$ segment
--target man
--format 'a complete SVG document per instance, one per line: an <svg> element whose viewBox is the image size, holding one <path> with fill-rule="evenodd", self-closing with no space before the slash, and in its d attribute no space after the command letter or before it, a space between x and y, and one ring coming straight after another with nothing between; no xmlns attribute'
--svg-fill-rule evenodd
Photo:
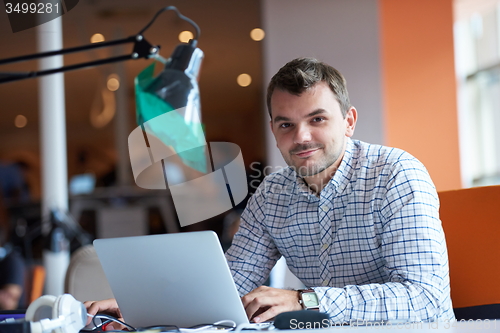
<svg viewBox="0 0 500 333"><path fill-rule="evenodd" d="M240 227L227 254L227 259L248 315L255 322L265 321L282 312L301 309L300 298L303 292L260 287L277 260L284 255L290 270L319 298L319 310L328 313L334 322L385 320L424 321L454 319L450 297L448 261L445 240L438 213L439 203L435 188L424 166L411 155L401 150L351 140L357 120L357 110L350 104L344 78L337 70L314 59L303 58L290 61L271 79L267 95L267 103L271 120L270 125L280 151L289 167L268 176L250 200L242 216Z"/></svg>
<svg viewBox="0 0 500 333"><path fill-rule="evenodd" d="M455 318L451 306L446 244L438 213L439 203L435 188L424 166L410 154L400 150L351 140L357 120L357 111L350 103L344 78L337 70L314 59L300 58L287 63L272 79L268 88L267 103L271 118L270 125L280 151L289 167L267 176L249 201L241 219L241 225L226 256L248 316L254 322L266 321L283 312L302 309L306 305L328 313L333 322L393 320L416 321L451 320ZM281 256L285 256L289 269L308 287L306 291L284 290L262 286L274 264ZM117 310L116 303L109 300L86 304L91 315L100 310ZM316 295L319 304L307 302L306 296Z"/></svg>

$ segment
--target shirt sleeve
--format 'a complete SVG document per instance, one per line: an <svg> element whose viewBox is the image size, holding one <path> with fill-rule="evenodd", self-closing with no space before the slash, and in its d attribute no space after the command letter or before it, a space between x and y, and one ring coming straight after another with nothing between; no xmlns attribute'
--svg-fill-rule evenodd
<svg viewBox="0 0 500 333"><path fill-rule="evenodd" d="M379 215L383 225L380 243L380 247L385 264L384 268L389 276L388 282L382 284L348 285L342 288L320 287L313 288L320 297L320 310L328 313L334 322L397 320L414 321L432 321L438 318L454 319L452 309L443 308L443 303L449 304L449 278L448 259L444 235L439 216L439 202L436 190L427 172L421 163L414 159L397 162L394 166L386 188L386 194L374 213Z"/></svg>
<svg viewBox="0 0 500 333"><path fill-rule="evenodd" d="M257 287L261 286L267 279L272 268L281 256L272 239L262 224L265 219L264 208L265 210L265 196L262 190L263 184L250 199L241 217L241 223L238 231L235 235L231 246L226 253L226 258L234 280L241 297Z"/></svg>

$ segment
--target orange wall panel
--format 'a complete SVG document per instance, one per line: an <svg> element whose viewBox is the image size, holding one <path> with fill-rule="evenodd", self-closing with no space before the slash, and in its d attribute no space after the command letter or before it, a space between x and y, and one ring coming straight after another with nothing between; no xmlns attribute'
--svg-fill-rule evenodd
<svg viewBox="0 0 500 333"><path fill-rule="evenodd" d="M383 92L387 145L404 149L412 154L425 164L438 190L445 190L461 188L459 157L458 122L454 65L453 34L453 7L452 0L380 0Z"/></svg>

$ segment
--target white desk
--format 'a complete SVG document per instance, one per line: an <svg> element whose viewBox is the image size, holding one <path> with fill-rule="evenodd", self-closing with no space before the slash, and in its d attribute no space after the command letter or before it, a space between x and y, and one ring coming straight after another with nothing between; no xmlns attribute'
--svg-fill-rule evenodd
<svg viewBox="0 0 500 333"><path fill-rule="evenodd" d="M352 332L363 333L386 332L417 333L457 333L480 332L500 332L500 319L495 320L488 320L465 322L457 322L453 323L449 322L419 323L407 323L391 324L393 325L376 323L366 326L339 326L322 329L280 330L274 332L295 333L326 333L330 332L334 333L341 332Z"/></svg>

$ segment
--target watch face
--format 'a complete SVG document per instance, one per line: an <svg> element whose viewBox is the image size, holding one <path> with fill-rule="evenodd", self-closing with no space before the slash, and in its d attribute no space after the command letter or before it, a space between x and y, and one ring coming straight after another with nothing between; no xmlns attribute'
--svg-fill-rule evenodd
<svg viewBox="0 0 500 333"><path fill-rule="evenodd" d="M302 294L302 298L305 308L317 307L319 304L319 302L316 293L312 292L307 292L309 293L304 293Z"/></svg>

